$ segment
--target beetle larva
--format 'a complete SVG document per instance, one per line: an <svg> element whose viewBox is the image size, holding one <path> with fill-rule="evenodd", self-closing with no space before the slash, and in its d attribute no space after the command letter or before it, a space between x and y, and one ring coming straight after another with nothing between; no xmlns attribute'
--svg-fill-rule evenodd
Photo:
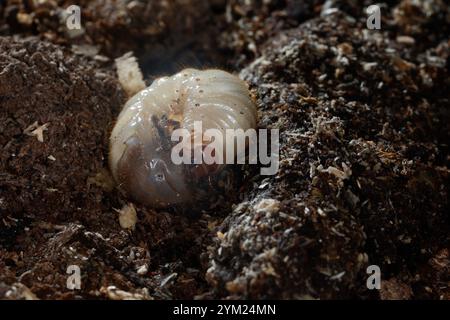
<svg viewBox="0 0 450 320"><path fill-rule="evenodd" d="M188 202L193 199L193 177L206 176L221 169L221 165L209 166L189 164L185 165L175 164L171 158L172 141L171 134L174 129L182 128L193 134L195 122L201 121L203 132L208 129L217 129L224 132L228 129L241 129L245 131L256 127L256 107L250 96L246 83L235 76L224 71L215 69L207 70L185 69L177 74L155 80L151 86L137 93L126 104L120 114L111 135L109 160L112 173L120 188L139 202L156 207L161 207Z"/></svg>

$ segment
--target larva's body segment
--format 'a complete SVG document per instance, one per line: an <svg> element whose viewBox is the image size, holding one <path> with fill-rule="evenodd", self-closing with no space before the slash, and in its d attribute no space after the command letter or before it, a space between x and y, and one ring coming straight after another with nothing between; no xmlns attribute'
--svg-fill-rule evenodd
<svg viewBox="0 0 450 320"><path fill-rule="evenodd" d="M222 131L225 137L225 129L250 129L256 127L256 108L249 94L246 83L235 76L220 70L204 70L186 69L171 77L165 77L155 80L151 86L139 92L128 101L119 116L111 135L109 160L112 173L119 186L135 199L145 204L160 207L187 202L192 198L192 187L188 184L192 181L190 167L174 164L171 159L171 133L176 128L184 128L194 133L194 122L201 121L203 130L216 129Z"/></svg>

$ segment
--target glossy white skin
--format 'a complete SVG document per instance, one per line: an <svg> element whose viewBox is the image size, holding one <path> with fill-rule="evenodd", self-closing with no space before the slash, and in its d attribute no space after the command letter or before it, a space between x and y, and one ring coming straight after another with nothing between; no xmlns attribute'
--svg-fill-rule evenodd
<svg viewBox="0 0 450 320"><path fill-rule="evenodd" d="M110 167L114 177L120 188L139 202L156 207L164 207L180 203L189 202L192 198L192 186L188 186L187 171L183 165L175 165L170 159L171 149L166 142L170 140L171 125L163 126L169 139L161 138L161 123L168 123L163 121L155 125L155 119L161 120L165 118L179 122L180 126L192 132L194 128L194 121L202 121L203 131L210 129L219 129L225 135L225 129L245 129L256 128L257 117L255 105L250 96L246 83L235 76L221 70L207 70L186 69L171 77L165 77L155 80L151 86L139 92L128 101L119 116L110 138Z"/></svg>

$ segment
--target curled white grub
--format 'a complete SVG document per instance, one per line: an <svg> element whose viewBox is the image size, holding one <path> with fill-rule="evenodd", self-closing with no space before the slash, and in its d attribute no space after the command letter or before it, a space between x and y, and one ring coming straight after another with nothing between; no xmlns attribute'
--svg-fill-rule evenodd
<svg viewBox="0 0 450 320"><path fill-rule="evenodd" d="M246 83L230 73L215 69L206 70L186 69L170 77L163 77L155 80L151 86L140 91L128 101L119 116L110 138L110 167L113 175L120 188L139 202L156 207L163 207L193 201L192 189L193 178L219 172L223 166L213 165L175 164L171 157L171 152L174 145L171 136L175 129L184 129L191 134L190 140L197 141L194 124L201 122L202 128L200 143L194 143L193 149L205 147L203 132L209 129L216 129L224 133L228 129L255 129L257 121L256 107L250 96Z"/></svg>

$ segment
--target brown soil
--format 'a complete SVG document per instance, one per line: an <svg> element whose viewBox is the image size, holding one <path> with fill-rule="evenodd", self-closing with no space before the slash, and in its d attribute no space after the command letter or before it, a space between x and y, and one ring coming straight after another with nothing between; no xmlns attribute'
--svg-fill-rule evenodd
<svg viewBox="0 0 450 320"><path fill-rule="evenodd" d="M268 1L263 4L237 0L193 1L80 1L84 31L76 37L66 31L58 18L71 1L47 1L43 3L10 0L0 3L0 229L0 298L80 299L153 298L157 299L224 298L271 298L450 299L449 182L449 100L450 8L441 1L434 0L421 7L408 0L386 2L382 8L382 30L366 30L364 7L352 1ZM255 167L232 168L233 186L238 192L218 190L205 206L156 210L135 204L139 219L135 230L121 229L117 211L130 202L115 189L107 165L109 131L126 98L114 73L113 58L134 50L149 84L156 75L174 72L186 66L200 67L219 66L236 73L248 82L259 107L260 128L279 128L281 136L280 170L275 176L263 177ZM382 277L381 291L366 289L366 267L373 264L380 266ZM82 276L81 290L69 290L66 286L69 265L79 265Z"/></svg>

